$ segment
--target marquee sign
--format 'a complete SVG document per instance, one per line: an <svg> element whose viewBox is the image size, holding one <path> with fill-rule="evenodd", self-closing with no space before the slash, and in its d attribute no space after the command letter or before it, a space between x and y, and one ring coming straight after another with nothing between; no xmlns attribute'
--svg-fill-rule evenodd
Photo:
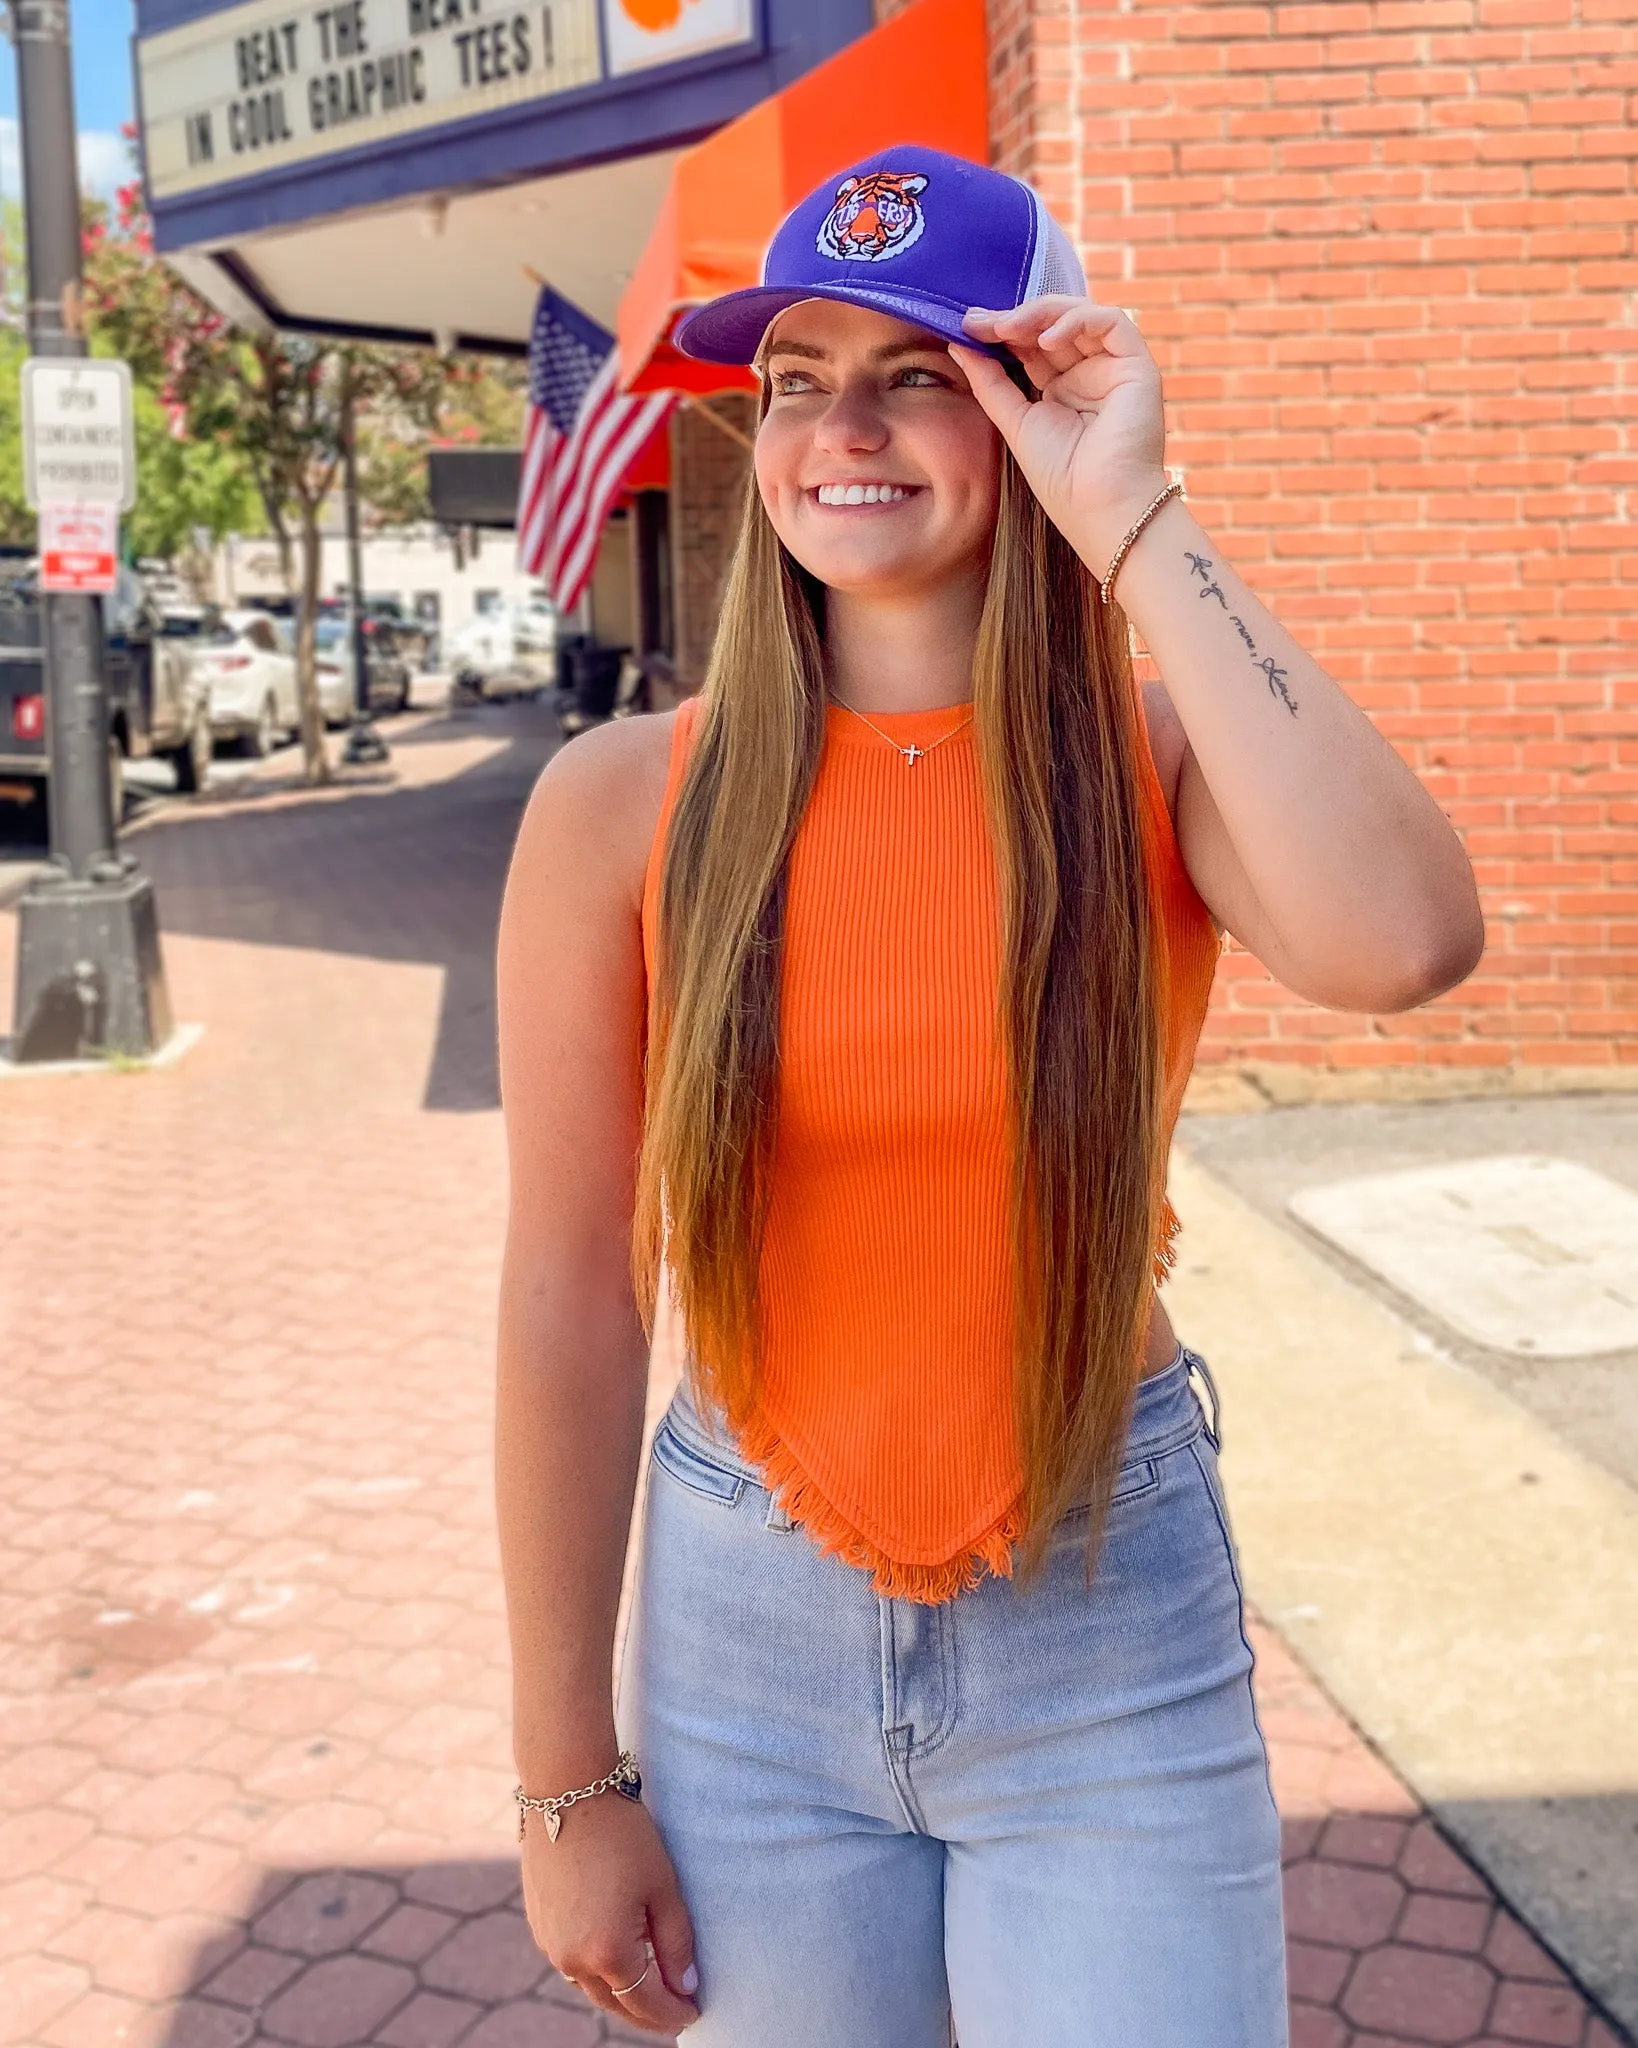
<svg viewBox="0 0 1638 2048"><path fill-rule="evenodd" d="M148 192L157 203L479 115L541 103L609 79L752 43L754 0L317 0L247 0L137 40L137 61Z"/></svg>

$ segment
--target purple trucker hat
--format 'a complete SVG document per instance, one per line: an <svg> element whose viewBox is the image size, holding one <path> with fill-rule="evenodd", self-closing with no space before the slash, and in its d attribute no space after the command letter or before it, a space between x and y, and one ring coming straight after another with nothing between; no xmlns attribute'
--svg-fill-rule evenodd
<svg viewBox="0 0 1638 2048"><path fill-rule="evenodd" d="M928 148L906 143L881 150L824 180L784 218L767 252L761 285L725 294L685 316L673 339L685 354L711 362L752 363L771 321L786 308L814 297L852 303L928 328L944 338L1003 357L1006 349L978 343L963 331L962 317L971 306L1007 311L1042 293L1085 294L1085 278L1072 246L1035 191L1016 177Z"/></svg>

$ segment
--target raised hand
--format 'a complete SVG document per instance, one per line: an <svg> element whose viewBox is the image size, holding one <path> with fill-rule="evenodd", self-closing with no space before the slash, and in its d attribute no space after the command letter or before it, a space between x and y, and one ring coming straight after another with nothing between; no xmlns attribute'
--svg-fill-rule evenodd
<svg viewBox="0 0 1638 2048"><path fill-rule="evenodd" d="M963 323L976 341L1002 344L1015 353L1040 396L1031 403L995 358L954 344L950 349L978 401L998 429L1047 513L1100 578L1129 526L1168 482L1164 467L1165 428L1160 371L1131 318L1118 308L1063 296L1043 296L1005 313L972 309Z"/></svg>

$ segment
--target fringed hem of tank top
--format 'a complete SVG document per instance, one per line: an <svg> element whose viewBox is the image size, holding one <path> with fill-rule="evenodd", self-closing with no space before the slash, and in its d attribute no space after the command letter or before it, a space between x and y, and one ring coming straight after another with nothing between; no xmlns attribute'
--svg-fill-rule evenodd
<svg viewBox="0 0 1638 2048"><path fill-rule="evenodd" d="M822 1494L782 1439L766 1423L754 1423L735 1432L742 1455L761 1469L766 1484L784 1511L823 1554L870 1573L873 1590L883 1597L930 1605L943 1604L976 1587L986 1577L1010 1578L1013 1573L1013 1549L1025 1533L1021 1501L1014 1502L989 1530L948 1560L931 1564L909 1563L891 1558L858 1530Z"/></svg>

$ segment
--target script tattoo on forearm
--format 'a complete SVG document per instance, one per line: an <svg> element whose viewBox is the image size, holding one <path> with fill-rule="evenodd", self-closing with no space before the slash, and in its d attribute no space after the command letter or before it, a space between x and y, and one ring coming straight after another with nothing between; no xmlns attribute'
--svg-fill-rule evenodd
<svg viewBox="0 0 1638 2048"><path fill-rule="evenodd" d="M1279 666L1273 655L1260 655L1254 637L1238 614L1229 613L1230 621L1248 650L1254 665L1264 676L1271 694L1281 701L1293 717L1297 715L1298 705L1287 684L1287 670ZM1191 551L1185 551L1185 557L1201 584L1198 595L1202 599L1214 598L1224 611L1228 613L1228 600L1213 574L1214 564L1210 559Z"/></svg>

